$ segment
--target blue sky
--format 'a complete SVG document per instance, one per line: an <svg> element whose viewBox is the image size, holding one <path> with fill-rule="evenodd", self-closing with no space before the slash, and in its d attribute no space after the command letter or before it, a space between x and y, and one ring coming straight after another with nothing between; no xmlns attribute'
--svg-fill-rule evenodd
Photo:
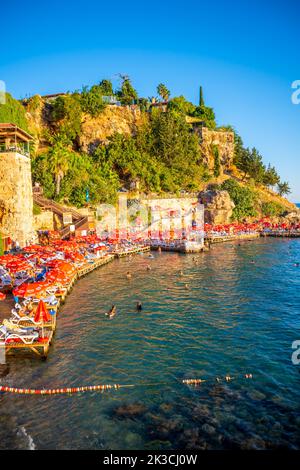
<svg viewBox="0 0 300 470"><path fill-rule="evenodd" d="M268 0L188 1L115 1L110 3L92 0L81 6L69 1L34 2L8 1L0 9L0 36L2 45L0 56L0 80L4 80L8 91L18 98L38 93L45 94L77 89L96 82L103 78L110 78L118 85L118 73L129 74L140 95L151 96L156 94L156 87L159 82L166 83L173 96L182 94L192 101L197 103L199 84L203 86L206 104L215 108L218 124L233 124L248 146L256 146L263 155L266 163L270 162L277 167L282 179L289 181L292 188L291 201L300 202L300 106L291 103L291 83L300 78L300 2L296 0Z"/></svg>

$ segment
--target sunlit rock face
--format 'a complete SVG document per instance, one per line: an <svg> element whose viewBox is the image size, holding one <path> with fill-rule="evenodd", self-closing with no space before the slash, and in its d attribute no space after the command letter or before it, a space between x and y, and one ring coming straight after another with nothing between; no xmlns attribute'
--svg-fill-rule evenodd
<svg viewBox="0 0 300 470"><path fill-rule="evenodd" d="M13 241L18 241L21 247L26 245L34 235L33 228L33 203L32 192L31 163L30 158L15 152L9 152L7 153L0 153L0 231L10 236Z"/></svg>
<svg viewBox="0 0 300 470"><path fill-rule="evenodd" d="M201 139L201 148L204 159L209 169L213 170L215 165L214 158L214 154L213 150L215 146L218 149L219 153L221 168L224 171L229 170L232 166L234 155L234 133L229 131L216 131L209 129L203 126L199 131Z"/></svg>
<svg viewBox="0 0 300 470"><path fill-rule="evenodd" d="M235 206L229 195L228 191L212 190L208 190L200 193L199 198L200 198L200 202L204 204L205 208L204 215L205 222L214 225L225 224L229 223L232 215L233 210Z"/></svg>

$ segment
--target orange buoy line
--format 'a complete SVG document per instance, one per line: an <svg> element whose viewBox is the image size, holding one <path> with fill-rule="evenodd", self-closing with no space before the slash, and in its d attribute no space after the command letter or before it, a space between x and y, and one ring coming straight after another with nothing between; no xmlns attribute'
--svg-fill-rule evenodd
<svg viewBox="0 0 300 470"><path fill-rule="evenodd" d="M140 386L150 386L167 385L168 382L157 383L153 382L154 383L127 384L109 384L90 386L74 387L50 389L31 389L19 388L4 386L0 386L0 392L12 393L26 395L45 395L68 394L72 394L84 392L101 391L112 390L112 389L116 390L122 388L126 388ZM209 381L206 379L185 379L181 382L186 385L198 385ZM225 380L227 383L239 377L232 377L228 375L223 378L216 377L215 381L218 382ZM250 373L241 376L246 379L252 379L253 375Z"/></svg>
<svg viewBox="0 0 300 470"><path fill-rule="evenodd" d="M28 394L45 395L64 394L68 394L84 392L89 391L102 391L112 389L117 389L122 387L126 387L126 385L122 386L118 384L109 385L111 384L107 384L105 385L88 386L78 387L67 388L47 389L27 389L10 387L4 386L0 386L0 392L5 392L19 394Z"/></svg>

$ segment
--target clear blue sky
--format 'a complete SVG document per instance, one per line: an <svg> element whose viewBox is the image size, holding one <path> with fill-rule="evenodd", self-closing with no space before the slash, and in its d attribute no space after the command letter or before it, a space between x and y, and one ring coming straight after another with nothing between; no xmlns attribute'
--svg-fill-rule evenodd
<svg viewBox="0 0 300 470"><path fill-rule="evenodd" d="M300 203L300 106L291 103L291 83L300 78L300 2L296 0L247 0L207 1L195 0L185 1L167 0L102 2L93 0L81 4L69 1L38 2L29 0L4 2L0 7L0 36L1 40L0 79L6 82L7 90L18 98L38 93L45 94L77 89L96 82L103 78L110 78L118 85L117 73L128 73L141 96L156 95L156 87L159 82L166 83L173 96L182 94L192 101L197 102L199 85L203 85L206 104L215 108L218 124L233 124L248 146L256 146L263 155L266 163L270 162L277 167L282 179L289 181L293 191L290 199Z"/></svg>

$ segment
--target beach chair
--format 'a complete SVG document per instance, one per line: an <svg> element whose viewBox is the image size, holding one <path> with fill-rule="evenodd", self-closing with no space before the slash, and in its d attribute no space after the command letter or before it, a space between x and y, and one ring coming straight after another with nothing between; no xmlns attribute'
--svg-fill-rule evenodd
<svg viewBox="0 0 300 470"><path fill-rule="evenodd" d="M9 321L14 325L19 327L22 328L22 323L28 323L32 324L32 327L41 327L43 323L39 322L35 322L33 317L27 315L25 316L20 316L17 311L12 312L12 316Z"/></svg>
<svg viewBox="0 0 300 470"><path fill-rule="evenodd" d="M4 343L13 342L15 339L17 343L18 342L20 341L26 344L32 344L39 337L39 333L35 331L33 331L29 332L24 329L19 329L15 331L8 330L6 326L2 325L0 328L0 342L6 344Z"/></svg>

